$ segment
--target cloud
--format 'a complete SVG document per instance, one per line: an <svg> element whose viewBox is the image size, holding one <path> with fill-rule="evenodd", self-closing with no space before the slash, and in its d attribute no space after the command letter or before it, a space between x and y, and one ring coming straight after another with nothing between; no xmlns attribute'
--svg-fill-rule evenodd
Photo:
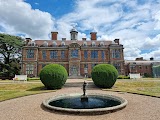
<svg viewBox="0 0 160 120"><path fill-rule="evenodd" d="M35 3L35 5L39 5L39 3Z"/></svg>
<svg viewBox="0 0 160 120"><path fill-rule="evenodd" d="M31 5L21 0L5 0L0 3L0 31L4 30L3 31L14 34L18 34L20 33L30 37L34 39L40 38L41 39L48 39L48 34L52 31L58 31L58 39L65 38L70 39L70 31L73 27L73 23L77 24L76 28L77 28L79 36L77 38L81 39L85 37L90 40L90 35L89 33L96 30L98 36L98 40L113 40L116 38L120 38L120 43L124 45L124 53L125 59L134 59L137 57L143 57L147 59L153 57L156 59L160 59L159 55L160 51L159 47L160 45L160 10L159 11L160 2L157 0L149 0L145 1L131 0L130 1L126 0L91 0L93 1L85 0L76 0L73 11L67 14L61 16L56 19L49 13L41 11L37 9L32 9Z"/></svg>
<svg viewBox="0 0 160 120"><path fill-rule="evenodd" d="M26 37L30 37L34 39L36 38L47 39L48 37L48 33L50 33L53 27L54 23L54 19L49 13L45 12L43 12L37 9L33 10L31 7L31 5L26 3L21 0L4 0L6 1L1 1L0 6L0 26L2 26L5 30L6 33L13 34L17 34L21 33L25 34Z"/></svg>
<svg viewBox="0 0 160 120"><path fill-rule="evenodd" d="M156 60L160 60L160 49L157 49L157 50L147 53L141 54L142 58L143 56L144 58L149 60L150 57L152 57Z"/></svg>

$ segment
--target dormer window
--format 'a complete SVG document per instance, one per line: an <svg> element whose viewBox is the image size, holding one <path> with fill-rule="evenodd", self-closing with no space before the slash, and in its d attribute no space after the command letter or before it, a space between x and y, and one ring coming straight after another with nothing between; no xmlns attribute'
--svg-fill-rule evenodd
<svg viewBox="0 0 160 120"><path fill-rule="evenodd" d="M31 46L31 42L28 42L28 46Z"/></svg>
<svg viewBox="0 0 160 120"><path fill-rule="evenodd" d="M48 46L48 42L44 41L43 46L46 47Z"/></svg>
<svg viewBox="0 0 160 120"><path fill-rule="evenodd" d="M93 47L96 46L95 42L92 42L92 45Z"/></svg>
<svg viewBox="0 0 160 120"><path fill-rule="evenodd" d="M36 44L33 40L30 44L31 46L35 46Z"/></svg>
<svg viewBox="0 0 160 120"><path fill-rule="evenodd" d="M56 47L57 45L58 44L54 41L52 44L53 47Z"/></svg>
<svg viewBox="0 0 160 120"><path fill-rule="evenodd" d="M104 46L104 42L100 42L100 46Z"/></svg>
<svg viewBox="0 0 160 120"><path fill-rule="evenodd" d="M61 46L65 46L65 42L63 42L65 41L61 42Z"/></svg>
<svg viewBox="0 0 160 120"><path fill-rule="evenodd" d="M83 46L87 46L87 42L85 42L84 41Z"/></svg>

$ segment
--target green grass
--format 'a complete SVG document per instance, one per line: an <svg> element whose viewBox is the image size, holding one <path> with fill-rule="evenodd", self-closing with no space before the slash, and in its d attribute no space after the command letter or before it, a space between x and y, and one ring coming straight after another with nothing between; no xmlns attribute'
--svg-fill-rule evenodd
<svg viewBox="0 0 160 120"><path fill-rule="evenodd" d="M37 80L40 81L40 78L39 77L36 77L32 78L27 78L27 81L33 81Z"/></svg>
<svg viewBox="0 0 160 120"><path fill-rule="evenodd" d="M10 80L0 80L0 101L2 101L6 100L23 96L35 94L48 92L52 92L56 90L46 90L44 86L41 82L37 80L29 82L18 81L14 82ZM160 97L160 81L158 78L157 80L153 79L141 80L142 79L132 80L126 80L119 79L121 80L117 80L117 81L113 87L112 89L104 89L102 90L112 91L116 91L125 92L141 94L155 96ZM88 80L92 80L90 79L85 79Z"/></svg>
<svg viewBox="0 0 160 120"><path fill-rule="evenodd" d="M2 82L0 85L0 101L2 101L10 99L24 96L29 95L48 92L55 91L53 90L45 90L45 88L43 84L39 82L35 83L37 82L32 83L18 82L13 83L6 81L7 82Z"/></svg>
<svg viewBox="0 0 160 120"><path fill-rule="evenodd" d="M116 91L125 92L134 93L147 95L160 97L160 81L156 80L158 81L153 81L149 80L151 81L143 80L118 80L115 84L113 88L111 89L104 89L102 90Z"/></svg>

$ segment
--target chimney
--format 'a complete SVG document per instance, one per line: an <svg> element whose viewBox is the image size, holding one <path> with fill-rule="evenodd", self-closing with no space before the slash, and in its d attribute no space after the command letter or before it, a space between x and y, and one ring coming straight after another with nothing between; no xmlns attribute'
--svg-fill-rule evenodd
<svg viewBox="0 0 160 120"><path fill-rule="evenodd" d="M25 38L26 40L26 45L29 45L27 44L33 40L30 38Z"/></svg>
<svg viewBox="0 0 160 120"><path fill-rule="evenodd" d="M90 33L91 35L91 40L97 40L97 34L96 36L97 32L92 32Z"/></svg>
<svg viewBox="0 0 160 120"><path fill-rule="evenodd" d="M82 38L83 41L86 41L86 38Z"/></svg>
<svg viewBox="0 0 160 120"><path fill-rule="evenodd" d="M119 39L116 39L113 41L119 45Z"/></svg>
<svg viewBox="0 0 160 120"><path fill-rule="evenodd" d="M140 58L136 58L135 61L143 61L143 57L138 57Z"/></svg>
<svg viewBox="0 0 160 120"><path fill-rule="evenodd" d="M51 32L51 40L57 40L57 38L58 32Z"/></svg>
<svg viewBox="0 0 160 120"><path fill-rule="evenodd" d="M152 57L151 56L150 61L153 61L155 59Z"/></svg>
<svg viewBox="0 0 160 120"><path fill-rule="evenodd" d="M66 39L67 38L62 38L62 41L65 41Z"/></svg>

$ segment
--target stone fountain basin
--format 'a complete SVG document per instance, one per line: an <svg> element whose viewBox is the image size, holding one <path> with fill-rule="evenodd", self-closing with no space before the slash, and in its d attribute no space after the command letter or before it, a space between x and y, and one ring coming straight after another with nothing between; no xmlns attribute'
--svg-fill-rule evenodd
<svg viewBox="0 0 160 120"><path fill-rule="evenodd" d="M86 109L65 108L53 106L50 105L50 103L58 100L69 98L73 98L77 97L81 98L82 94L78 93L76 94L66 94L55 96L52 97L48 99L43 101L43 106L50 110L56 111L77 114L75 113L88 114L104 114L114 112L122 109L125 108L128 103L129 102L125 99L124 98L112 95L105 94L93 93L87 94L88 99L89 98L92 97L96 97L106 99L106 100L111 99L117 101L121 102L120 103L120 104L115 106L109 107L100 108L88 109L84 108Z"/></svg>

